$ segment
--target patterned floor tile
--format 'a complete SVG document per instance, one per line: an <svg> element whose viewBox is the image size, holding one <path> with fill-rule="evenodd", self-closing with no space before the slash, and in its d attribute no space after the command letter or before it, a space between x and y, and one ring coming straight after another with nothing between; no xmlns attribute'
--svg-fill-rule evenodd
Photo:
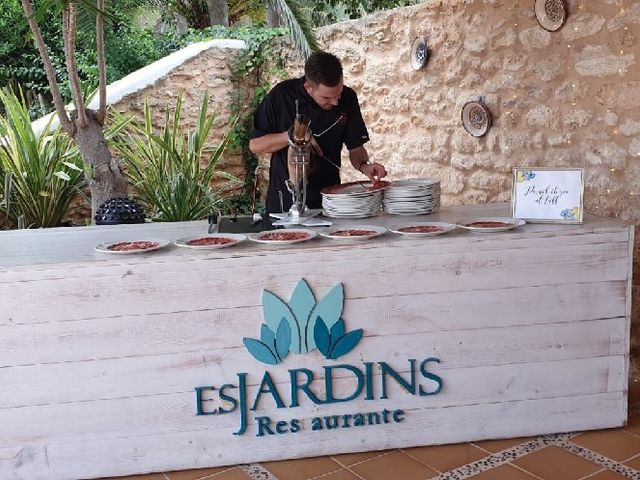
<svg viewBox="0 0 640 480"><path fill-rule="evenodd" d="M331 457L340 464L345 466L349 466L369 460L378 456L384 455L392 452L394 450L389 450L385 451L377 451L335 455Z"/></svg>
<svg viewBox="0 0 640 480"><path fill-rule="evenodd" d="M272 462L265 462L260 464L274 475L279 480L300 480L312 478L338 470L343 468L342 466L329 457L317 457L310 458Z"/></svg>
<svg viewBox="0 0 640 480"><path fill-rule="evenodd" d="M366 480L389 480L393 479L412 480L424 480L439 473L400 451L395 451L390 453L353 466L349 469Z"/></svg>
<svg viewBox="0 0 640 480"><path fill-rule="evenodd" d="M496 453L524 443L531 439L527 437L518 437L518 438L495 440L488 440L477 442L471 442L476 446L482 449L492 453Z"/></svg>
<svg viewBox="0 0 640 480"><path fill-rule="evenodd" d="M558 447L553 446L549 446L538 451L517 459L511 462L526 471L546 480L578 480L588 475L601 470L600 466L571 453Z"/></svg>
<svg viewBox="0 0 640 480"><path fill-rule="evenodd" d="M537 480L535 477L510 465L503 465L467 478L474 480Z"/></svg>
<svg viewBox="0 0 640 480"><path fill-rule="evenodd" d="M413 457L440 472L446 472L467 464L477 461L489 455L486 452L475 446L470 444L455 444L451 445L443 445L420 447L405 449L403 451Z"/></svg>
<svg viewBox="0 0 640 480"><path fill-rule="evenodd" d="M574 444L584 447L589 450L603 455L609 458L620 462L631 458L640 453L640 437L632 435L621 429L605 430L582 433L571 440Z"/></svg>
<svg viewBox="0 0 640 480"><path fill-rule="evenodd" d="M200 469L186 470L182 471L168 472L164 475L170 480L198 480L209 477L214 474L222 472L231 468L227 466L228 467L223 467Z"/></svg>

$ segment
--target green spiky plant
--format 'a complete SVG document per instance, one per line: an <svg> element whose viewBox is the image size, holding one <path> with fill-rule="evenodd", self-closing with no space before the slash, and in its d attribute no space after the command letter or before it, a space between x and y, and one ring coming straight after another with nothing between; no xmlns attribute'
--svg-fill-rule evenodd
<svg viewBox="0 0 640 480"><path fill-rule="evenodd" d="M216 169L229 140L229 134L225 135L217 147L209 146L209 142L216 116L208 112L209 95L205 93L193 131L186 128L181 124L182 94L178 95L173 116L169 115L168 109L160 132L156 135L152 121L152 112L147 100L144 109L144 122L122 122L122 116L114 112L117 122L126 124L123 130L116 135L112 144L124 163L126 175L134 191L134 195L155 221L185 221L202 219L215 210L223 198L225 192L243 183L236 177ZM212 186L214 181L219 178L226 179L227 183L218 189Z"/></svg>
<svg viewBox="0 0 640 480"><path fill-rule="evenodd" d="M3 180L0 184L0 211L16 225L30 227L54 227L60 225L73 198L81 192L85 184L82 162L72 144L72 139L59 128L50 133L48 127L38 134L33 130L26 100L21 91L19 96L8 90L0 89L0 100L4 106L5 115L0 116L0 176Z"/></svg>

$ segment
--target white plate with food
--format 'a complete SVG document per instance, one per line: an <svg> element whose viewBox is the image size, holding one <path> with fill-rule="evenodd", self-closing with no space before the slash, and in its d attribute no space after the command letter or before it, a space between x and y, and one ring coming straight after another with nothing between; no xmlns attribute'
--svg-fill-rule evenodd
<svg viewBox="0 0 640 480"><path fill-rule="evenodd" d="M171 242L167 240L138 240L136 241L131 241L111 242L100 244L95 246L95 250L102 253L119 254L134 254L150 252L165 247Z"/></svg>
<svg viewBox="0 0 640 480"><path fill-rule="evenodd" d="M273 245L293 244L310 240L317 236L317 232L305 229L282 229L280 230L272 230L249 234L248 238L255 242Z"/></svg>
<svg viewBox="0 0 640 480"><path fill-rule="evenodd" d="M473 232L486 233L490 233L506 231L514 229L525 224L525 220L509 217L482 217L484 218L479 218L458 222L459 227Z"/></svg>
<svg viewBox="0 0 640 480"><path fill-rule="evenodd" d="M194 237L179 239L175 241L176 245L181 247L197 249L216 249L230 247L247 239L246 235L240 234L232 234L221 233L217 234L211 234Z"/></svg>
<svg viewBox="0 0 640 480"><path fill-rule="evenodd" d="M370 225L359 225L355 226L336 226L325 230L319 233L324 237L337 240L366 240L380 236L387 232L387 229L383 227Z"/></svg>
<svg viewBox="0 0 640 480"><path fill-rule="evenodd" d="M442 235L443 234L451 231L457 228L457 225L443 222L417 222L415 223L409 223L401 225L391 226L388 231L410 237L422 237Z"/></svg>

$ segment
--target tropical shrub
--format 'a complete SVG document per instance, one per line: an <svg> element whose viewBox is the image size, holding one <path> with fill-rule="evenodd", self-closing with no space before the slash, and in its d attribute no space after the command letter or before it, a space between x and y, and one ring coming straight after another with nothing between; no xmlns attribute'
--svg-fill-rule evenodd
<svg viewBox="0 0 640 480"><path fill-rule="evenodd" d="M213 147L208 144L215 120L215 115L208 112L208 94L204 95L194 130L190 130L181 125L182 93L177 98L174 115L170 117L168 108L160 133L156 135L152 122L152 112L147 100L144 109L144 122L129 122L114 138L112 145L122 159L127 177L137 199L155 221L181 221L198 220L217 210L226 192L242 183L238 178L216 169L229 140L229 134L225 135L218 147ZM227 184L215 189L212 185L217 178L227 179ZM122 116L114 112L116 122L123 124Z"/></svg>
<svg viewBox="0 0 640 480"><path fill-rule="evenodd" d="M54 227L60 225L73 198L82 192L85 182L84 173L81 167L82 162L77 153L77 149L72 149L72 140L58 128L50 135L49 125L38 134L34 132L24 96L21 91L19 96L8 90L0 89L0 101L4 104L5 114L0 116L0 188L0 211L14 223L30 227Z"/></svg>

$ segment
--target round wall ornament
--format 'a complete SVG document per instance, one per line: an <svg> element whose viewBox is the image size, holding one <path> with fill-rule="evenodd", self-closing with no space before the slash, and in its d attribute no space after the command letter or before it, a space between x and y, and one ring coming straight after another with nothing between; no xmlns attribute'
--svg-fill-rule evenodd
<svg viewBox="0 0 640 480"><path fill-rule="evenodd" d="M425 39L421 37L417 37L414 41L411 47L411 66L415 71L422 69L426 63L428 56L428 50L427 45Z"/></svg>
<svg viewBox="0 0 640 480"><path fill-rule="evenodd" d="M552 32L559 30L564 24L567 18L567 10L564 0L536 0L534 8L536 18L541 27L546 30Z"/></svg>
<svg viewBox="0 0 640 480"><path fill-rule="evenodd" d="M480 101L472 101L466 103L463 107L461 113L462 123L466 131L471 135L475 137L482 137L487 133L491 125L491 116L490 112L484 103Z"/></svg>

